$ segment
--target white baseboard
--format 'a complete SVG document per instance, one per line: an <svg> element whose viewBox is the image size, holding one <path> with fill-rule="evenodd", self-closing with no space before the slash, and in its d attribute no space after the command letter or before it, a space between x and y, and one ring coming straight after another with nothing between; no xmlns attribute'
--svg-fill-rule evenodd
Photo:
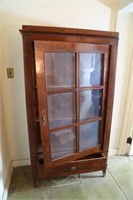
<svg viewBox="0 0 133 200"><path fill-rule="evenodd" d="M26 158L22 159L12 160L12 165L13 167L17 167L22 166L31 165L31 163L30 158ZM109 149L109 156L118 155L118 150L116 149Z"/></svg>
<svg viewBox="0 0 133 200"><path fill-rule="evenodd" d="M112 156L117 155L118 151L117 149L109 149L109 156Z"/></svg>
<svg viewBox="0 0 133 200"><path fill-rule="evenodd" d="M30 158L26 158L24 159L12 160L12 163L13 167L17 167L22 166L31 165Z"/></svg>
<svg viewBox="0 0 133 200"><path fill-rule="evenodd" d="M2 199L3 200L7 200L9 188L12 174L13 170L13 166L11 161L10 166L8 172L8 173L5 185L3 194Z"/></svg>

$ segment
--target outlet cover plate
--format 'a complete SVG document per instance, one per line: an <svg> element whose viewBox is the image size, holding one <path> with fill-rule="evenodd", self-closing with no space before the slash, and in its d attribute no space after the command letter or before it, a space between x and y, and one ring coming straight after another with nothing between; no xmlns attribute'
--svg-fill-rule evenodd
<svg viewBox="0 0 133 200"><path fill-rule="evenodd" d="M7 77L10 78L14 78L14 69L12 68L7 68Z"/></svg>

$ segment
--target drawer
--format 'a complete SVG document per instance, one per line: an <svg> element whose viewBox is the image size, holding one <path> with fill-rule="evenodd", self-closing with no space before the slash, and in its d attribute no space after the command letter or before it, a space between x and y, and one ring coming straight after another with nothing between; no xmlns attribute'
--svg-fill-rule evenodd
<svg viewBox="0 0 133 200"><path fill-rule="evenodd" d="M38 169L39 177L41 177L41 179L43 174L43 178L48 178L63 176L67 176L73 174L85 173L95 171L105 170L106 168L106 161L107 161L106 157L102 154L100 152L100 154L89 156L87 156L81 159L73 161L71 161L67 163L57 167L53 168L46 169L43 167Z"/></svg>

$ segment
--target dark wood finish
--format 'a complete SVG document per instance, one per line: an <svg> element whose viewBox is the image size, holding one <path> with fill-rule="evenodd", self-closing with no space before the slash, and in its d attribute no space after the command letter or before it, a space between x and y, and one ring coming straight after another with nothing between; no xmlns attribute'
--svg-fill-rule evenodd
<svg viewBox="0 0 133 200"><path fill-rule="evenodd" d="M38 166L39 170L39 177L40 179L47 178L51 177L50 178L62 176L68 176L68 175L84 173L89 172L103 170L105 174L105 168L107 160L105 156L102 154L97 154L89 157L89 156L79 160L67 162L67 163L61 166L56 167L53 169L49 168L48 170L42 167L43 166ZM74 170L71 169L74 167Z"/></svg>
<svg viewBox="0 0 133 200"><path fill-rule="evenodd" d="M76 80L76 88L79 88L79 55L80 54L76 53L75 63L75 67L76 71L75 70ZM80 102L79 97L79 92L78 91L74 91L76 92L76 106L77 104L76 109L76 123L78 123L80 118L79 113L80 113L79 102L80 104L79 100ZM79 147L80 140L79 137L79 131L80 133L79 126L77 126L77 134L76 141L77 147L77 151L78 153L80 148Z"/></svg>
<svg viewBox="0 0 133 200"><path fill-rule="evenodd" d="M87 172L102 170L104 176L106 172L107 161L110 133L113 101L115 81L115 75L118 39L118 33L114 32L89 30L57 27L27 26L23 25L21 31L23 39L24 61L25 85L28 128L30 149L32 172L35 185L38 179L49 178Z"/></svg>
<svg viewBox="0 0 133 200"><path fill-rule="evenodd" d="M111 46L110 49L110 54L109 71L108 75L109 77L108 84L108 88L107 105L106 112L105 129L105 133L107 134L104 134L103 151L107 152L108 150L110 135L111 124L112 114L113 109L112 108L114 96L115 79L116 66L117 52L118 46Z"/></svg>
<svg viewBox="0 0 133 200"><path fill-rule="evenodd" d="M91 37L95 37L93 38L99 37L100 39L102 38L106 38L115 39L118 44L117 40L118 38L118 33L116 32L102 31L83 29L72 28L56 27L52 28L54 27L43 26L45 27L41 26L33 26L23 25L22 28L21 32L26 33L43 33L41 34L47 33L49 35L55 34L60 35L71 35L69 36L73 35L74 37L76 36L80 36L85 37L83 36Z"/></svg>

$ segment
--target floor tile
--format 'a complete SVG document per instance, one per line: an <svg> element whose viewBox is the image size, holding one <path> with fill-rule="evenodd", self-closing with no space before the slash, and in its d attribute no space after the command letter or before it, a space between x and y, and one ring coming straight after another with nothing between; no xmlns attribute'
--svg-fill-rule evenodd
<svg viewBox="0 0 133 200"><path fill-rule="evenodd" d="M107 167L111 173L115 174L119 175L118 174L130 171L131 170L133 170L133 163L129 161L128 157L126 156L112 156L114 157L109 157L108 161L108 165Z"/></svg>
<svg viewBox="0 0 133 200"><path fill-rule="evenodd" d="M127 198L129 200L133 200L133 170L131 171L126 172L116 175L115 173L115 179L117 183Z"/></svg>
<svg viewBox="0 0 133 200"><path fill-rule="evenodd" d="M35 200L39 200L43 199L44 200L46 199L45 192L43 188L39 189L41 188L32 188L34 189L30 189L23 191L19 192L9 193L8 200L33 200L31 199Z"/></svg>
<svg viewBox="0 0 133 200"><path fill-rule="evenodd" d="M133 161L133 156L128 156L129 160Z"/></svg>
<svg viewBox="0 0 133 200"><path fill-rule="evenodd" d="M109 158L109 162L108 169L110 172L112 176L115 180L127 198L129 200L133 200L133 165L132 158L130 159L129 157L123 156L117 156L115 157Z"/></svg>
<svg viewBox="0 0 133 200"><path fill-rule="evenodd" d="M46 186L52 186L61 185L65 184L66 186L66 184L77 183L81 180L79 180L79 175L72 175L67 177L63 177L48 179L46 180L45 183Z"/></svg>
<svg viewBox="0 0 133 200"><path fill-rule="evenodd" d="M79 183L71 183L73 184L62 185L56 186L46 187L46 198L49 200L85 200L85 196L84 195L81 187Z"/></svg>
<svg viewBox="0 0 133 200"><path fill-rule="evenodd" d="M87 196L88 200L117 200L119 199L124 200L126 199L124 195L114 180L108 170L105 177L101 177L89 178L87 180L87 174L81 177L82 186L86 196ZM88 174L89 176L91 175L89 174Z"/></svg>
<svg viewBox="0 0 133 200"><path fill-rule="evenodd" d="M133 198L133 162L132 157L120 156L115 157L109 158L109 164L108 168L113 177L123 192L127 198L128 200L132 200Z"/></svg>
<svg viewBox="0 0 133 200"><path fill-rule="evenodd" d="M83 174L81 174L79 180L79 175L60 178L56 178L45 180L40 180L37 188L34 187L33 181L31 173L31 166L18 167L13 170L13 172L9 192L8 200L30 200L34 199L39 200L39 199L48 200L120 200L133 200L133 156L109 156L108 161L107 172L105 177L103 177L102 171L95 172Z"/></svg>
<svg viewBox="0 0 133 200"><path fill-rule="evenodd" d="M41 180L39 186L40 187L35 188L34 186L32 177L31 172L31 167L29 166L23 166L25 167L20 167L14 168L13 172L10 186L9 191L8 200L15 200L19 199L23 200L40 199L45 199L45 192L44 185L46 184L42 184Z"/></svg>
<svg viewBox="0 0 133 200"><path fill-rule="evenodd" d="M26 190L32 189L34 185L33 186L33 181L31 173L31 167L29 166L23 166L25 167L20 167L14 168L11 181L9 191L9 193L18 192L22 192Z"/></svg>

